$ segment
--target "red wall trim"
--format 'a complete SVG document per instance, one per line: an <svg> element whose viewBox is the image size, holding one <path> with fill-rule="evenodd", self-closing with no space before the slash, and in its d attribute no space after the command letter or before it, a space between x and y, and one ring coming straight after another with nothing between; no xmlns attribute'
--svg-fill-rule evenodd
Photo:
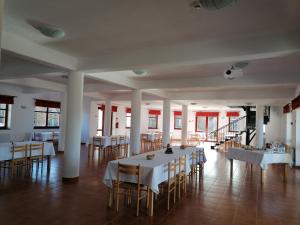
<svg viewBox="0 0 300 225"><path fill-rule="evenodd" d="M182 116L182 112L180 111L174 111L174 116Z"/></svg>
<svg viewBox="0 0 300 225"><path fill-rule="evenodd" d="M299 95L294 99L293 99L291 104L292 106L292 110L296 109L300 107L300 95Z"/></svg>
<svg viewBox="0 0 300 225"><path fill-rule="evenodd" d="M227 117L239 117L240 116L239 112L228 112L226 113Z"/></svg>
<svg viewBox="0 0 300 225"><path fill-rule="evenodd" d="M131 108L126 108L126 113L131 113Z"/></svg>
<svg viewBox="0 0 300 225"><path fill-rule="evenodd" d="M14 96L12 96L0 95L0 103L5 104L14 104Z"/></svg>
<svg viewBox="0 0 300 225"><path fill-rule="evenodd" d="M160 110L149 110L149 115L160 115L161 114Z"/></svg>
<svg viewBox="0 0 300 225"><path fill-rule="evenodd" d="M116 106L111 106L111 111L113 112L117 112L117 108L119 107ZM99 109L104 111L105 109L105 105L103 104L101 105L99 105L98 108Z"/></svg>
<svg viewBox="0 0 300 225"><path fill-rule="evenodd" d="M292 110L292 105L293 104L290 103L286 104L283 108L283 113L290 113Z"/></svg>
<svg viewBox="0 0 300 225"><path fill-rule="evenodd" d="M196 112L196 116L217 116L218 117L219 116L219 112Z"/></svg>

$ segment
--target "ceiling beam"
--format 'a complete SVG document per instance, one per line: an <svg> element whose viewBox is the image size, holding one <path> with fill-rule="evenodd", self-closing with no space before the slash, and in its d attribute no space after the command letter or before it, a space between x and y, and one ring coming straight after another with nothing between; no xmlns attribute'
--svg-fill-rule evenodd
<svg viewBox="0 0 300 225"><path fill-rule="evenodd" d="M8 32L2 32L1 48L9 52L11 52L20 56L25 57L37 62L53 67L64 69L72 70L76 70L78 66L78 59L74 57L58 51L41 45L33 42L29 40Z"/></svg>

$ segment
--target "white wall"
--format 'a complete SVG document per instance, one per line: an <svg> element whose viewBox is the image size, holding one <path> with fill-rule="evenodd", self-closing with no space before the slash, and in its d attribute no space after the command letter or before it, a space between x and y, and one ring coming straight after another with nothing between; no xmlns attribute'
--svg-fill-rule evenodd
<svg viewBox="0 0 300 225"><path fill-rule="evenodd" d="M270 107L270 120L268 124L266 125L265 134L265 141L268 143L273 142L277 142L284 143L285 141L285 129L286 131L285 125L285 121L282 107L277 107L274 106Z"/></svg>

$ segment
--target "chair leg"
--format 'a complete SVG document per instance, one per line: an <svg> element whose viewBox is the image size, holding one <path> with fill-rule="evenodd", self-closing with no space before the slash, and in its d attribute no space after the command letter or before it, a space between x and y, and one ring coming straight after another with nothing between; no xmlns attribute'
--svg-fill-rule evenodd
<svg viewBox="0 0 300 225"><path fill-rule="evenodd" d="M170 187L168 187L168 197L167 210L169 210L170 206Z"/></svg>

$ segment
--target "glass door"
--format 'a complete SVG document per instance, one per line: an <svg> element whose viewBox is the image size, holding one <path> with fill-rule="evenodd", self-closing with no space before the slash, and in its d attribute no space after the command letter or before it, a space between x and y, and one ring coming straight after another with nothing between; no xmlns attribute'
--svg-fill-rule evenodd
<svg viewBox="0 0 300 225"><path fill-rule="evenodd" d="M208 141L211 141L209 140L208 140L209 138L209 137L208 133L209 134L214 131L218 129L218 117L216 116L208 116L207 119L207 139ZM210 137L213 138L215 137Z"/></svg>

